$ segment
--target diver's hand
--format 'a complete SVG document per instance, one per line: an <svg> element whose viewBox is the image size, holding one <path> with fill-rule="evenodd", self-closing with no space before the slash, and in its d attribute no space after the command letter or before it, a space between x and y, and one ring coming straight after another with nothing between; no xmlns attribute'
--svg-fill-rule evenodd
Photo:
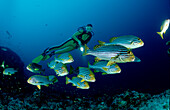
<svg viewBox="0 0 170 110"><path fill-rule="evenodd" d="M78 43L80 48L82 45L82 43L79 41Z"/></svg>
<svg viewBox="0 0 170 110"><path fill-rule="evenodd" d="M84 45L81 44L79 47L80 51L82 51L83 53L84 49Z"/></svg>

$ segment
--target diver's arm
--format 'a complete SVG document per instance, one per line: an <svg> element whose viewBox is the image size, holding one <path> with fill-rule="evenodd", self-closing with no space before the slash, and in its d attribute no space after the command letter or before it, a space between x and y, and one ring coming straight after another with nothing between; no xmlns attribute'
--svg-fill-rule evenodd
<svg viewBox="0 0 170 110"><path fill-rule="evenodd" d="M81 34L82 34L84 30L82 29L80 29L72 35L72 38L77 41L79 45L81 45L81 41L76 37Z"/></svg>

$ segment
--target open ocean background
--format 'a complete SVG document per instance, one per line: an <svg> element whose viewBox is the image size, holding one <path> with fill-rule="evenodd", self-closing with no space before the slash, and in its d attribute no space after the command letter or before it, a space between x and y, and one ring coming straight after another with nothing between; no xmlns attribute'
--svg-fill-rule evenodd
<svg viewBox="0 0 170 110"><path fill-rule="evenodd" d="M153 94L160 93L170 88L170 58L167 53L168 47L165 43L170 40L170 29L167 30L163 40L161 38L156 32L160 32L160 26L164 20L170 18L170 0L0 0L0 46L8 47L19 55L24 63L24 68L36 57L39 55L48 47L61 44L71 37L76 30L80 27L90 23L93 25L93 29L94 35L88 45L89 48L93 48L94 45L98 44L97 40L108 42L111 37L126 35L136 35L144 41L144 46L133 50L134 55L140 58L142 62L136 63L130 63L118 64L122 70L120 74L110 75L101 75L101 73L95 73L96 78L96 82L92 83L89 83L91 89L87 90L82 90L65 84L65 77L58 77L59 82L48 88L43 86L41 90L45 90L49 92L53 90L60 91L64 91L69 93L90 95L95 94L103 94L118 93L127 89L150 93ZM75 61L67 66L71 65L75 68L79 66L87 67L88 60L92 65L94 56L81 56L82 53L78 49L70 52L73 56ZM47 68L47 63L54 59L52 58L48 60L40 63L46 70L46 75L55 75L54 71ZM32 73L25 69L25 77L28 78L36 73ZM27 84L33 89L37 89L38 87ZM71 77L76 75L67 75Z"/></svg>

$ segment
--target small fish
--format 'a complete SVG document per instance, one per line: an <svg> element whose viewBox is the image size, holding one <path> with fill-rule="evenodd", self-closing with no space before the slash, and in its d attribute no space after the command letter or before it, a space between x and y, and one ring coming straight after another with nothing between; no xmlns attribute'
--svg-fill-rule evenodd
<svg viewBox="0 0 170 110"><path fill-rule="evenodd" d="M35 73L42 73L46 70L41 68L43 67L42 66L36 63L31 63L25 68L28 70Z"/></svg>
<svg viewBox="0 0 170 110"><path fill-rule="evenodd" d="M116 63L109 66L106 66L108 62L109 61L98 61L100 62L95 62L92 66L88 61L88 67L96 70L94 71L97 72L103 72L102 75L109 74L111 74L120 73L121 71L120 67L116 64Z"/></svg>
<svg viewBox="0 0 170 110"><path fill-rule="evenodd" d="M68 70L67 69L65 64L61 63L56 63L56 67L55 65L54 70L56 73L56 75L60 76L64 76L69 74Z"/></svg>
<svg viewBox="0 0 170 110"><path fill-rule="evenodd" d="M7 35L8 35L8 39L12 38L12 35L8 32L10 31L6 31Z"/></svg>
<svg viewBox="0 0 170 110"><path fill-rule="evenodd" d="M79 67L79 74L76 76L83 79L82 80L81 82L85 81L90 82L95 82L96 81L95 76L92 71L88 68L83 67Z"/></svg>
<svg viewBox="0 0 170 110"><path fill-rule="evenodd" d="M38 75L34 75L32 76L26 81L30 84L35 85L39 88L37 89L41 89L41 85L47 86L48 88L49 84L53 84L59 81L58 80L54 75L46 76Z"/></svg>
<svg viewBox="0 0 170 110"><path fill-rule="evenodd" d="M47 64L50 69L54 69L57 63L56 64L55 60L53 60L49 63L47 63Z"/></svg>
<svg viewBox="0 0 170 110"><path fill-rule="evenodd" d="M3 71L3 75L11 75L16 73L17 72L19 71L17 70L16 70L13 68L8 68L8 65L5 65L5 61L3 61L1 66L4 70Z"/></svg>
<svg viewBox="0 0 170 110"><path fill-rule="evenodd" d="M72 80L70 79L66 76L66 84L71 83L72 83L73 86L77 86L77 88L84 89L89 89L90 88L88 83L86 81L82 82L81 83L82 79L83 78L76 77L72 77Z"/></svg>
<svg viewBox="0 0 170 110"><path fill-rule="evenodd" d="M16 73L17 72L19 71L17 70L16 70L13 68L5 68L3 72L4 75L11 75Z"/></svg>
<svg viewBox="0 0 170 110"><path fill-rule="evenodd" d="M65 64L70 63L72 63L74 60L71 54L69 53L65 53L58 55L57 59L55 56L55 61L58 62Z"/></svg>
<svg viewBox="0 0 170 110"><path fill-rule="evenodd" d="M168 28L169 28L170 20L170 19L166 19L162 24L160 29L161 31L162 32L157 32L161 37L163 40L163 32L165 34Z"/></svg>
<svg viewBox="0 0 170 110"><path fill-rule="evenodd" d="M105 43L105 42L99 40L98 43L99 41L99 45L96 45L94 48L94 49L104 45L120 45L124 46L129 49L133 49L141 47L145 44L144 43L139 37L132 35L124 35L126 36L113 37L111 38L109 43Z"/></svg>
<svg viewBox="0 0 170 110"><path fill-rule="evenodd" d="M169 45L170 47L170 41L168 41L167 40L166 45Z"/></svg>
<svg viewBox="0 0 170 110"><path fill-rule="evenodd" d="M8 50L5 48L1 48L1 50L6 51Z"/></svg>

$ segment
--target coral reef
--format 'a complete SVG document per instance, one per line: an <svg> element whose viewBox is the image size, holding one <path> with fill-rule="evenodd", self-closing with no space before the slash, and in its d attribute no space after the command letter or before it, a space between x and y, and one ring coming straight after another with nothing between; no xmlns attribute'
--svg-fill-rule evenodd
<svg viewBox="0 0 170 110"><path fill-rule="evenodd" d="M170 90L166 90L166 91L158 95L154 95L152 96L149 94L139 93L135 91L132 91L128 90L121 94L116 95L112 96L106 95L106 94L101 97L93 98L95 97L76 97L62 96L54 94L49 94L45 92L41 91L34 91L33 94L27 95L23 98L18 98L8 97L8 94L0 92L0 109L4 110L8 109L11 110L15 109L16 110L24 110L28 109L41 110L54 110L52 109L61 110L73 110L77 109L82 110L91 110L95 109L106 110L121 110L125 109L132 110L139 110L137 109L144 110L169 110L169 108Z"/></svg>

